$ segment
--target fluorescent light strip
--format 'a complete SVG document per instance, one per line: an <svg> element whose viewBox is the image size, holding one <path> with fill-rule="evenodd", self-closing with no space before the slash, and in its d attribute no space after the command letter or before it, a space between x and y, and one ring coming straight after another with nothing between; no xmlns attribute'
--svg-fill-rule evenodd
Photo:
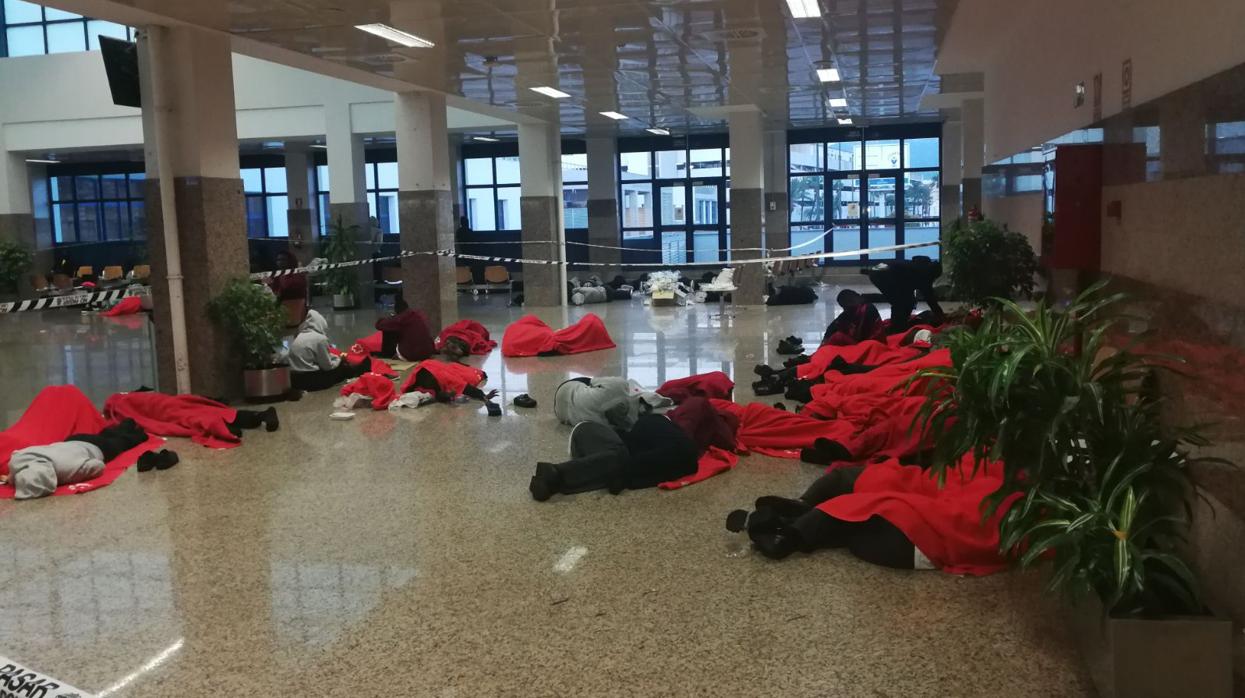
<svg viewBox="0 0 1245 698"><path fill-rule="evenodd" d="M670 136L670 131L666 129L660 128L648 128L646 131L654 135L661 136Z"/></svg>
<svg viewBox="0 0 1245 698"><path fill-rule="evenodd" d="M606 111L604 112L600 112L601 115L616 121L626 120L630 118L623 114L617 112L611 111Z"/></svg>
<svg viewBox="0 0 1245 698"><path fill-rule="evenodd" d="M308 147L315 149L318 149L327 150L327 145L323 144L312 144Z"/></svg>
<svg viewBox="0 0 1245 698"><path fill-rule="evenodd" d="M827 103L832 108L845 108L849 105L845 98L830 98Z"/></svg>
<svg viewBox="0 0 1245 698"><path fill-rule="evenodd" d="M841 79L838 69L834 68L823 68L816 71L820 81L824 83L835 82L839 82Z"/></svg>
<svg viewBox="0 0 1245 698"><path fill-rule="evenodd" d="M61 162L57 160L45 159L26 159L26 163L37 164L58 164Z"/></svg>
<svg viewBox="0 0 1245 698"><path fill-rule="evenodd" d="M435 43L423 38L384 24L375 23L371 24L357 25L355 28L401 45L414 48L435 48Z"/></svg>
<svg viewBox="0 0 1245 698"><path fill-rule="evenodd" d="M472 140L480 142L494 143L499 142L499 139L490 137L480 136L475 136Z"/></svg>
<svg viewBox="0 0 1245 698"><path fill-rule="evenodd" d="M793 17L797 19L814 18L821 17L821 9L817 0L786 0Z"/></svg>
<svg viewBox="0 0 1245 698"><path fill-rule="evenodd" d="M570 97L570 94L561 91L552 87L546 86L541 86L537 87L531 87L530 90L554 99L565 99Z"/></svg>
<svg viewBox="0 0 1245 698"><path fill-rule="evenodd" d="M839 125L852 125L854 121L850 118L840 118L837 120Z"/></svg>

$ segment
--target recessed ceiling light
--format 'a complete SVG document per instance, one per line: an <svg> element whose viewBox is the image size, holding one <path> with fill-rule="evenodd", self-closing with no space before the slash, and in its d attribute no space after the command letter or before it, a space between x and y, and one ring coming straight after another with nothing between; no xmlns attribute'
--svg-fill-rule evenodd
<svg viewBox="0 0 1245 698"><path fill-rule="evenodd" d="M666 129L660 128L648 128L647 131L652 134L660 136L670 136L670 131Z"/></svg>
<svg viewBox="0 0 1245 698"><path fill-rule="evenodd" d="M537 87L531 87L530 90L554 99L565 99L570 97L570 94L561 91L555 88L547 86L541 86Z"/></svg>
<svg viewBox="0 0 1245 698"><path fill-rule="evenodd" d="M416 48L431 48L435 46L434 42L384 24L376 23L372 24L356 25L356 28L363 31L404 46Z"/></svg>
<svg viewBox="0 0 1245 698"><path fill-rule="evenodd" d="M839 118L837 121L839 125L852 125L854 121L850 118Z"/></svg>
<svg viewBox="0 0 1245 698"><path fill-rule="evenodd" d="M473 141L493 143L499 142L499 139L491 137L481 136L477 136L473 137Z"/></svg>
<svg viewBox="0 0 1245 698"><path fill-rule="evenodd" d="M832 108L845 108L849 105L845 98L830 98L828 101L828 105Z"/></svg>
<svg viewBox="0 0 1245 698"><path fill-rule="evenodd" d="M323 144L310 144L309 148L326 150L327 149L327 145Z"/></svg>
<svg viewBox="0 0 1245 698"><path fill-rule="evenodd" d="M786 0L793 17L797 19L821 17L821 9L817 0Z"/></svg>
<svg viewBox="0 0 1245 698"><path fill-rule="evenodd" d="M606 117L617 121L626 120L630 118L625 115L617 112L611 111L606 111L604 112L600 112L601 115Z"/></svg>
<svg viewBox="0 0 1245 698"><path fill-rule="evenodd" d="M41 159L29 158L25 160L27 163L38 164L59 164L61 161L50 159Z"/></svg>
<svg viewBox="0 0 1245 698"><path fill-rule="evenodd" d="M822 83L831 82L839 82L841 79L838 69L834 68L821 68L816 71L819 79Z"/></svg>

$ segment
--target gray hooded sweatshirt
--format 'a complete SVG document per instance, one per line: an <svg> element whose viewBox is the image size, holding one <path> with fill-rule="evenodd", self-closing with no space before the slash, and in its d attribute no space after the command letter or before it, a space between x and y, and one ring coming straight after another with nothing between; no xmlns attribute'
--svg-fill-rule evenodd
<svg viewBox="0 0 1245 698"><path fill-rule="evenodd" d="M564 424L573 425L583 422L592 422L611 427L617 430L628 431L634 426L640 415L642 402L650 408L666 407L674 403L668 399L646 391L636 382L619 377L603 377L593 379L586 384L579 380L566 381L557 389L554 399L554 415Z"/></svg>
<svg viewBox="0 0 1245 698"><path fill-rule="evenodd" d="M9 480L16 490L15 498L20 500L48 496L59 486L79 483L98 477L103 471L102 451L95 445L80 441L66 441L40 446L31 447L12 452L9 467Z"/></svg>
<svg viewBox="0 0 1245 698"><path fill-rule="evenodd" d="M329 350L330 344L327 334L327 322L321 314L314 310L308 310L307 316L299 327L299 332L291 342L288 357L290 369L297 372L331 371L340 364L340 358L331 354Z"/></svg>

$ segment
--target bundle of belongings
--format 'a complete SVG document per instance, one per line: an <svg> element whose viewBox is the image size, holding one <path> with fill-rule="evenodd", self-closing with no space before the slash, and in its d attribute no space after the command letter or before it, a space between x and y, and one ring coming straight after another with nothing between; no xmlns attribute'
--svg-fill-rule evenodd
<svg viewBox="0 0 1245 698"><path fill-rule="evenodd" d="M598 275L591 275L586 281L582 281L577 277L572 277L568 282L569 299L572 304L579 305L601 303L617 300L630 300L632 296L632 287L620 282L617 286L605 283ZM620 281L621 277L617 277L614 282Z"/></svg>

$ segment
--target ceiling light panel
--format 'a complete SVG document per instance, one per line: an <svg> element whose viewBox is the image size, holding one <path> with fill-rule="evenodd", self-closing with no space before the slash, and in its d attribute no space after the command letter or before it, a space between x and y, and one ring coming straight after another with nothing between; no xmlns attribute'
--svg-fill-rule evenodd
<svg viewBox="0 0 1245 698"><path fill-rule="evenodd" d="M818 0L786 0L793 18L798 19L817 18L821 17L821 9Z"/></svg>
<svg viewBox="0 0 1245 698"><path fill-rule="evenodd" d="M532 91L554 99L565 99L571 96L567 93L552 87L546 86L528 88Z"/></svg>
<svg viewBox="0 0 1245 698"><path fill-rule="evenodd" d="M407 47L418 48L435 48L435 43L423 38L384 24L372 24L356 25L356 29L363 31Z"/></svg>

